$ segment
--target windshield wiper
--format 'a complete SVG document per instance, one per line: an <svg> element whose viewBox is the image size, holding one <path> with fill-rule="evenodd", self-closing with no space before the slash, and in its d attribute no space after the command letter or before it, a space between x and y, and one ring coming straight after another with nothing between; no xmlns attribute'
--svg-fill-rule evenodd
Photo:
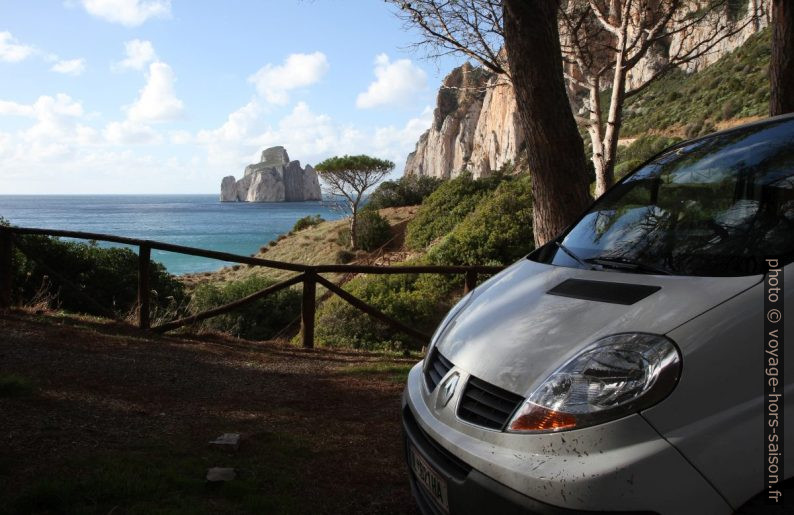
<svg viewBox="0 0 794 515"><path fill-rule="evenodd" d="M641 272L663 275L672 275L671 271L652 265L633 260L628 258L608 257L595 257L584 260L588 263L593 263L599 265L623 270Z"/></svg>
<svg viewBox="0 0 794 515"><path fill-rule="evenodd" d="M581 265L586 268L592 270L598 270L599 268L581 258L571 250L562 243L555 240L550 243L552 243Z"/></svg>

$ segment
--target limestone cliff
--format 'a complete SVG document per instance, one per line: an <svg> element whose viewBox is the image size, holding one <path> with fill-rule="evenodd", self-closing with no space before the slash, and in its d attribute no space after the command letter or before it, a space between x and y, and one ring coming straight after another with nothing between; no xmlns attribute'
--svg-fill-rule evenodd
<svg viewBox="0 0 794 515"><path fill-rule="evenodd" d="M415 151L408 156L405 170L406 174L428 175L447 179L456 176L468 166L473 148L475 130L483 110L483 102L486 96L486 85L491 75L479 68L472 67L468 62L462 66L454 69L443 81L437 97L437 103L431 128L421 136Z"/></svg>
<svg viewBox="0 0 794 515"><path fill-rule="evenodd" d="M308 165L304 168L300 167L300 162L296 160L290 161L285 147L278 146L266 149L262 152L260 162L249 165L245 168L243 179L237 180L232 176L224 177L221 184L220 200L224 202L269 202L321 200L321 192L318 177L314 169Z"/></svg>
<svg viewBox="0 0 794 515"><path fill-rule="evenodd" d="M426 175L446 179L455 177L463 171L471 172L475 178L486 176L508 163L517 161L526 143L520 125L513 88L504 78L467 64L455 69L443 80L438 95L433 124L418 140L415 150L407 157L404 174ZM720 41L707 53L687 64L687 72L702 69L743 44L748 37L768 23L768 19L763 15L757 22L748 24L746 29L732 37ZM640 63L627 79L630 86L647 78L655 67L663 62L667 48L654 51ZM743 25L748 19L753 5L757 5L765 12L768 0L746 0L749 6L737 23ZM671 46L688 44L675 34L670 42ZM696 32L708 29L697 27Z"/></svg>

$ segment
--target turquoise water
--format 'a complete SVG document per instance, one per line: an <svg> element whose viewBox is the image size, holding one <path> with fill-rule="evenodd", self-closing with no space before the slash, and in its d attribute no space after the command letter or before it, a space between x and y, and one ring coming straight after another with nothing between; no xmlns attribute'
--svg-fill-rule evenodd
<svg viewBox="0 0 794 515"><path fill-rule="evenodd" d="M234 253L246 256L255 253L259 248L292 228L296 220L304 216L319 214L328 221L344 216L334 202L244 203L220 203L217 195L53 195L39 196L17 195L0 195L0 216L18 226L94 232L161 241L181 245ZM228 263L220 261L153 250L151 258L164 264L171 273L181 274L216 270Z"/></svg>

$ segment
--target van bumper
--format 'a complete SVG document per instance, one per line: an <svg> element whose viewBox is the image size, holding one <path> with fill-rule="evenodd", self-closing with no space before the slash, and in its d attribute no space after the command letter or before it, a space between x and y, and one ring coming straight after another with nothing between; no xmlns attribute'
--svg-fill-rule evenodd
<svg viewBox="0 0 794 515"><path fill-rule="evenodd" d="M423 379L420 363L411 370L403 397L402 419L407 467L414 496L423 513L442 514L448 513L417 477L413 470L410 452L425 462L420 468L430 468L439 483L445 486L448 512L453 515L471 513L519 513L554 514L591 513L726 514L734 512L726 502L690 464L638 414L598 426L560 433L518 434L482 429L459 420L455 415L455 396L441 408L433 392L428 392ZM452 371L460 373L462 383L469 379L466 372L456 367Z"/></svg>
<svg viewBox="0 0 794 515"><path fill-rule="evenodd" d="M404 406L402 416L405 458L409 462L409 446L413 447L437 471L444 475L447 481L450 513L454 514L473 513L498 513L502 515L546 515L597 514L606 515L626 512L584 511L557 507L529 497L509 488L473 469L460 462L428 437L418 425L409 407ZM412 493L421 512L425 515L445 515L444 511L433 499L419 482L412 469L408 466ZM636 514L652 514L656 512L643 512L631 511ZM465 471L465 475L461 476L461 471Z"/></svg>

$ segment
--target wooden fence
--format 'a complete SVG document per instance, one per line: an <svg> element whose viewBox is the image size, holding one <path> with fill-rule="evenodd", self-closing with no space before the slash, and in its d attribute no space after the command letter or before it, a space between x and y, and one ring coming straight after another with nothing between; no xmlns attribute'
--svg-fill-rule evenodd
<svg viewBox="0 0 794 515"><path fill-rule="evenodd" d="M500 271L503 267L485 266L384 266L345 264L309 265L276 261L166 243L104 234L73 231L15 227L0 227L0 309L10 307L13 276L11 265L12 252L15 245L25 254L17 235L41 235L110 242L138 247L138 284L137 295L138 327L145 331L165 332L228 312L261 298L294 285L302 284L301 332L303 346L309 348L314 347L314 336L316 301L316 287L318 283L361 311L408 335L422 345L429 342L430 336L388 315L349 293L319 274L328 273L394 274L427 274L464 275L465 292L475 288L479 275L490 275ZM190 316L151 326L149 298L149 272L152 249L215 259L230 262L297 272L297 275L233 302ZM36 262L36 256L27 256Z"/></svg>

